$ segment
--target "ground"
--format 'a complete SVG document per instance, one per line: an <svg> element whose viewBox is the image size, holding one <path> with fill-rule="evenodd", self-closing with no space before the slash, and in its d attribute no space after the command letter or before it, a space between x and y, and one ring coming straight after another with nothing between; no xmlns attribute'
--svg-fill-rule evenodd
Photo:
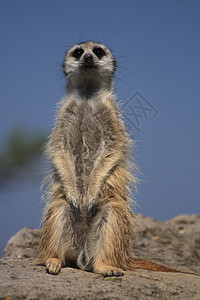
<svg viewBox="0 0 200 300"><path fill-rule="evenodd" d="M0 259L0 299L95 299L186 299L200 299L200 276L178 273L167 273L138 270L126 272L124 277L109 277L105 278L99 275L72 268L63 268L60 274L56 276L50 275L46 273L45 268L37 258L37 243L40 230L24 228L9 240L2 259ZM137 228L133 246L135 256L154 261L183 270L190 271L200 274L200 215L181 215L167 222L160 222L154 219L139 215L136 220L136 226Z"/></svg>

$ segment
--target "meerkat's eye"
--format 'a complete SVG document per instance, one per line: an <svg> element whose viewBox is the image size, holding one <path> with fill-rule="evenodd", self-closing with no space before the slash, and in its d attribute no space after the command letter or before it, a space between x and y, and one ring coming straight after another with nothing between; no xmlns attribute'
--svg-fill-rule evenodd
<svg viewBox="0 0 200 300"><path fill-rule="evenodd" d="M101 47L94 47L93 52L96 56L100 59L107 54L105 52Z"/></svg>
<svg viewBox="0 0 200 300"><path fill-rule="evenodd" d="M84 52L85 51L81 48L77 48L72 52L72 56L76 59L78 60L82 55Z"/></svg>

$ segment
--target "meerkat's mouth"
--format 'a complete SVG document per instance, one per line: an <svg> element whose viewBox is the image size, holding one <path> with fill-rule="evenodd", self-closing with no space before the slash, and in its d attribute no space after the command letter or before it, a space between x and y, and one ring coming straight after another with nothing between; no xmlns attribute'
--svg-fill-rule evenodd
<svg viewBox="0 0 200 300"><path fill-rule="evenodd" d="M84 63L81 67L81 71L87 71L85 72L92 71L96 71L98 68L93 62L91 63Z"/></svg>
<svg viewBox="0 0 200 300"><path fill-rule="evenodd" d="M83 68L90 69L95 68L95 65L93 64L84 64Z"/></svg>

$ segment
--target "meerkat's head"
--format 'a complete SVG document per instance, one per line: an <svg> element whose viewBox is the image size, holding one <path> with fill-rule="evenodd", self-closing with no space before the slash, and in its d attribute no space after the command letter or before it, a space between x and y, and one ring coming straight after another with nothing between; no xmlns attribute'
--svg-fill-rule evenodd
<svg viewBox="0 0 200 300"><path fill-rule="evenodd" d="M93 41L89 41L78 44L74 46L68 51L64 60L63 65L64 72L68 79L68 90L75 90L84 96L89 97L95 92L101 91L103 89L110 89L111 87L112 77L115 71L116 67L116 62L111 52L105 45Z"/></svg>

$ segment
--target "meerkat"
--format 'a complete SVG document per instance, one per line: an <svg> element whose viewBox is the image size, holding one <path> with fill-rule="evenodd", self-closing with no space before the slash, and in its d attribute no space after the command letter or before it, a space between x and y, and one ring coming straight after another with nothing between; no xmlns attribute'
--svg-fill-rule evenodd
<svg viewBox="0 0 200 300"><path fill-rule="evenodd" d="M47 203L44 213L39 246L40 257L46 265L49 274L58 274L63 266L74 266L87 271L91 271L106 276L122 276L126 270L133 270L137 268L167 272L180 272L171 268L133 257L134 215L131 208L130 183L136 184L137 178L131 168L131 148L132 143L123 120L113 89L113 77L116 67L116 62L112 53L105 45L91 41L76 44L67 52L63 65L63 69L68 81L66 95L61 103L57 118L56 124L49 138L46 148L46 154L52 165L52 171L48 178L48 184L46 192Z"/></svg>

